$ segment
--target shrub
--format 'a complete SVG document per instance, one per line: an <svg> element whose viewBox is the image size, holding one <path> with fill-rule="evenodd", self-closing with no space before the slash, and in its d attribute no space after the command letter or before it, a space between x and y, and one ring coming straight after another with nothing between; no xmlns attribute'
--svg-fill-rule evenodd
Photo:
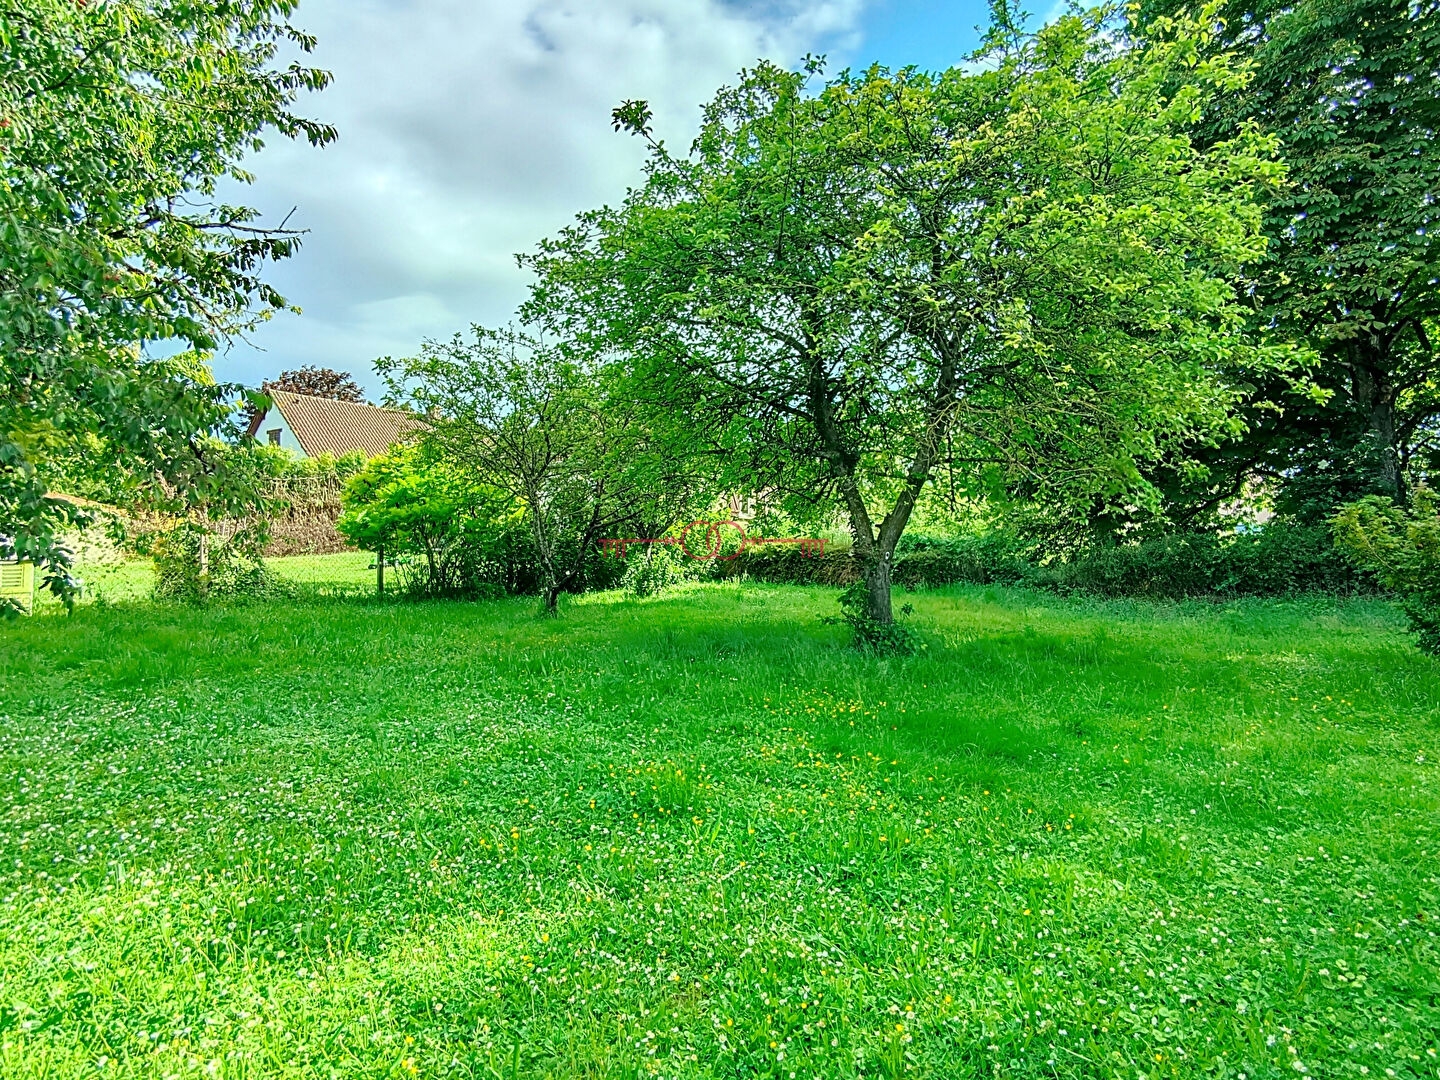
<svg viewBox="0 0 1440 1080"><path fill-rule="evenodd" d="M633 557L626 562L623 576L620 583L622 588L638 598L657 594L670 586L697 576L696 563L671 545L650 544L645 546L644 554Z"/></svg>
<svg viewBox="0 0 1440 1080"><path fill-rule="evenodd" d="M859 579L859 567L848 550L830 551L822 555L805 555L794 547L776 546L748 549L734 559L716 561L709 564L709 575L722 580L744 576L759 581L784 584L847 586Z"/></svg>
<svg viewBox="0 0 1440 1080"><path fill-rule="evenodd" d="M911 588L956 583L997 584L1036 584L1040 570L1026 560L1026 549L1009 536L997 534L943 538L926 536L902 537L891 577L896 584ZM849 550L831 550L822 555L805 554L796 547L778 546L746 550L736 559L713 563L713 576L722 579L743 576L766 582L847 587L862 578L859 566Z"/></svg>
<svg viewBox="0 0 1440 1080"><path fill-rule="evenodd" d="M336 525L339 532L358 547L380 554L396 566L399 589L415 595L482 597L528 584L514 565L523 561L524 534L517 513L500 493L472 482L441 462L428 459L420 448L403 447L373 458L347 481L342 494L343 511Z"/></svg>
<svg viewBox="0 0 1440 1080"><path fill-rule="evenodd" d="M503 493L463 475L458 469L431 456L423 447L401 447L372 459L346 482L342 495L342 513L337 523L338 532L364 551L382 552L387 563L394 562L399 589L412 595L482 598L503 594L535 594L541 578L533 540L519 507ZM613 587L624 572L625 566L591 552L571 589Z"/></svg>
<svg viewBox="0 0 1440 1080"><path fill-rule="evenodd" d="M1409 511L1397 506L1389 499L1373 495L1343 507L1334 520L1335 542L1357 565L1375 573L1385 585L1398 593L1420 648L1431 655L1440 655L1440 520L1435 493L1423 488L1415 491Z"/></svg>
<svg viewBox="0 0 1440 1080"><path fill-rule="evenodd" d="M841 592L839 598L841 613L838 617L827 617L822 620L827 623L844 623L850 627L856 647L877 653L895 655L909 655L924 647L911 629L897 621L882 623L869 613L869 586L861 577ZM900 613L908 615L914 610L906 603Z"/></svg>
<svg viewBox="0 0 1440 1080"><path fill-rule="evenodd" d="M910 588L952 583L1019 585L1040 584L1043 571L1033 563L1031 550L1007 533L994 533L941 538L919 535L902 539L897 548L897 557L892 577L896 583Z"/></svg>
<svg viewBox="0 0 1440 1080"><path fill-rule="evenodd" d="M356 450L345 453L337 458L327 453L313 459L285 448L263 443L253 443L232 452L245 452L253 456L258 473L264 477L277 480L316 479L332 479L344 481L363 469L368 459L364 451Z"/></svg>
<svg viewBox="0 0 1440 1080"><path fill-rule="evenodd" d="M1336 552L1327 529L1274 523L1256 532L1229 537L1206 533L1182 534L1092 551L1076 559L1044 568L1044 585L1060 591L1112 597L1144 597L1172 599L1212 596L1268 596L1316 593L1346 594L1373 590L1374 584Z"/></svg>
<svg viewBox="0 0 1440 1080"><path fill-rule="evenodd" d="M224 531L213 528L209 523L185 519L150 535L146 544L155 568L154 596L159 599L198 603L211 600L263 595L271 589L272 582L262 558L266 536L263 523L245 523Z"/></svg>

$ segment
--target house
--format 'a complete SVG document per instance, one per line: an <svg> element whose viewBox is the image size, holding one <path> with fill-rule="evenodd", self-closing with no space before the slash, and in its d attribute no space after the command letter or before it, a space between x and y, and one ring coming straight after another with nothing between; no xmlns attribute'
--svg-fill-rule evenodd
<svg viewBox="0 0 1440 1080"><path fill-rule="evenodd" d="M383 408L364 403L334 400L275 390L269 393L273 403L268 411L252 420L248 434L261 441L284 447L304 456L313 458L327 454L336 458L359 449L369 457L385 452L392 444L403 441L418 429L420 423L413 414L400 410Z"/></svg>

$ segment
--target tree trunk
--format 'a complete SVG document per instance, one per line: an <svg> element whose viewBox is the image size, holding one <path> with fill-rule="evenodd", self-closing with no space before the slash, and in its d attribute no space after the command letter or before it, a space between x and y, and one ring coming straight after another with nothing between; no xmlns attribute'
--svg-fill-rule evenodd
<svg viewBox="0 0 1440 1080"><path fill-rule="evenodd" d="M558 597L563 585L555 564L554 551L543 515L538 508L543 505L540 494L536 489L528 489L526 495L530 505L529 517L541 572L541 592L545 602L545 614L552 615L558 614Z"/></svg>
<svg viewBox="0 0 1440 1080"><path fill-rule="evenodd" d="M209 536L208 527L202 527L198 540L197 565L197 587L199 598L203 601L208 599L210 580L209 553Z"/></svg>
<svg viewBox="0 0 1440 1080"><path fill-rule="evenodd" d="M824 391L824 380L817 374L812 380L811 394L817 427L826 443L832 468L840 473L840 488L850 522L855 554L861 562L866 590L866 617L876 624L889 627L894 621L891 593L894 554L920 494L928 480L940 447L945 423L944 410L954 399L954 364L947 360L939 380L939 397L925 441L918 447L907 471L904 485L893 507L876 529L861 492L857 477L858 457L844 449L837 426L833 423Z"/></svg>
<svg viewBox="0 0 1440 1080"><path fill-rule="evenodd" d="M866 613L868 618L879 624L888 625L894 622L891 591L892 587L893 551L876 551L876 557L865 567L865 581L867 593Z"/></svg>
<svg viewBox="0 0 1440 1080"><path fill-rule="evenodd" d="M1352 391L1355 400L1365 412L1368 429L1370 479L1381 492L1396 498L1404 497L1397 445L1397 429L1395 415L1395 394L1385 362L1385 357L1367 349L1357 349L1358 354L1354 360Z"/></svg>
<svg viewBox="0 0 1440 1080"><path fill-rule="evenodd" d="M1398 498L1403 497L1399 459L1396 446L1396 431L1394 403L1388 394L1378 397L1372 404L1370 412L1370 433L1378 460L1376 464L1376 482L1384 492Z"/></svg>
<svg viewBox="0 0 1440 1080"><path fill-rule="evenodd" d="M877 543L871 519L853 476L846 476L842 481L840 487L847 506L853 545L853 554L859 563L866 590L865 617L884 626L893 623L893 612L890 599L891 561L883 549L884 533L882 529L881 543Z"/></svg>

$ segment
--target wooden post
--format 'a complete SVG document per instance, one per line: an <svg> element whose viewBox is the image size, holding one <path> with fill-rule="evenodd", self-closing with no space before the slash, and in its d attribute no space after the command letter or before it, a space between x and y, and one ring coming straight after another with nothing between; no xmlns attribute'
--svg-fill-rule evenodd
<svg viewBox="0 0 1440 1080"><path fill-rule="evenodd" d="M197 583L201 600L208 598L209 576L208 529L201 531L198 542L198 579Z"/></svg>
<svg viewBox="0 0 1440 1080"><path fill-rule="evenodd" d="M377 595L383 597L384 593L384 550L383 545L378 545L376 553L376 573Z"/></svg>

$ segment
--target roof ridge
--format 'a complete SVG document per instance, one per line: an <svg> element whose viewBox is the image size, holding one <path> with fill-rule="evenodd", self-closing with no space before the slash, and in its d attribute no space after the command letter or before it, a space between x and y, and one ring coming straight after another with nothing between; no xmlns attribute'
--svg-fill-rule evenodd
<svg viewBox="0 0 1440 1080"><path fill-rule="evenodd" d="M368 401L352 401L347 399L331 398L318 395L302 394L295 391L276 389L266 393L274 400L278 394L310 401L323 402L334 405L350 405L390 412L413 415L412 410L401 406L378 405Z"/></svg>

